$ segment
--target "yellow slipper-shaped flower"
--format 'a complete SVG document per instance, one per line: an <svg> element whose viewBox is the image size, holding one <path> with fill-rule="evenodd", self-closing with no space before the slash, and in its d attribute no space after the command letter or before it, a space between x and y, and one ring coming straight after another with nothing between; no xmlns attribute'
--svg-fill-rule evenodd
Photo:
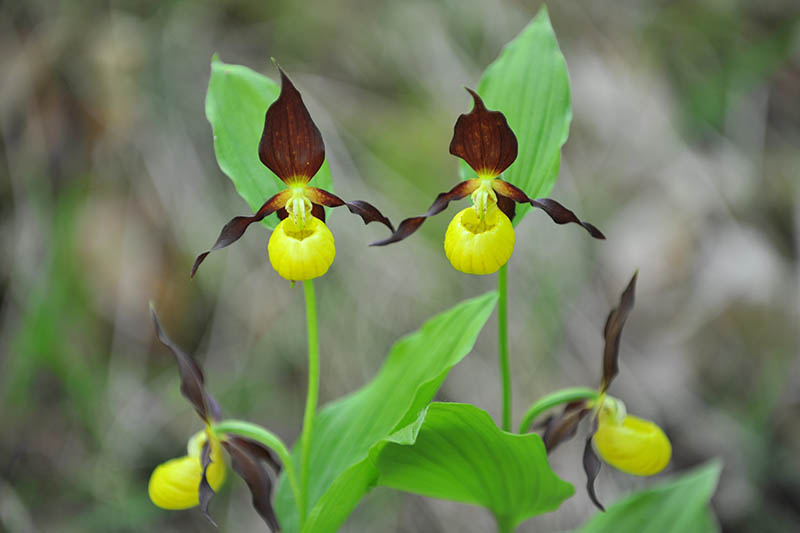
<svg viewBox="0 0 800 533"><path fill-rule="evenodd" d="M481 219L473 207L468 207L457 213L450 223L446 233L444 245L446 256L454 268L464 273L477 274L492 274L501 268L510 258L513 252L515 241L515 235L510 219L493 204L488 206L485 216Z"/></svg>
<svg viewBox="0 0 800 533"><path fill-rule="evenodd" d="M268 245L268 251L270 262L275 270L284 278L291 281L304 281L319 277L325 274L335 258L335 248L334 237L324 222L315 217L310 216L303 222L295 222L291 216L283 220L275 229L270 238Z"/></svg>
<svg viewBox="0 0 800 533"><path fill-rule="evenodd" d="M186 456L173 459L159 465L153 472L149 481L148 490L151 501L157 506L169 510L179 510L186 509L199 505L199 488L202 478L202 466L201 461L202 449L207 439L206 431L201 431L194 435L188 442ZM210 486L215 492L223 483L226 476L226 469L220 443L213 437L211 443L211 463L207 468L206 476Z"/></svg>
<svg viewBox="0 0 800 533"><path fill-rule="evenodd" d="M626 415L622 422L617 422L612 415L606 415L601 411L599 419L598 429L593 436L593 441L598 453L605 462L624 472L639 476L648 476L656 474L665 468L670 461L672 448L669 440L661 428L652 422L630 415Z"/></svg>

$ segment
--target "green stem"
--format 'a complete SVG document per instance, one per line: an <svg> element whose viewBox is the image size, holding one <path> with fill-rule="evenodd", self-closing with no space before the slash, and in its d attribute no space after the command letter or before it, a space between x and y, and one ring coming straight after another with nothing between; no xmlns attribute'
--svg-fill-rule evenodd
<svg viewBox="0 0 800 533"><path fill-rule="evenodd" d="M261 426L244 421L233 419L228 419L212 426L212 431L216 434L233 434L252 439L275 451L279 457L282 463L294 495L296 503L299 505L300 499L299 487L297 481L293 462L290 453L280 438Z"/></svg>
<svg viewBox="0 0 800 533"><path fill-rule="evenodd" d="M596 400L600 394L596 389L585 387L573 387L556 391L542 397L533 404L528 410L520 423L519 432L521 434L526 432L533 422L539 415L552 408L561 404L582 400Z"/></svg>
<svg viewBox="0 0 800 533"><path fill-rule="evenodd" d="M514 528L510 521L504 518L496 517L497 525L497 533L513 533Z"/></svg>
<svg viewBox="0 0 800 533"><path fill-rule="evenodd" d="M314 286L312 279L303 282L305 296L308 339L308 387L301 439L301 477L300 500L300 520L301 528L306 519L308 507L309 477L309 466L314 419L318 401L319 381L319 350L317 324L317 316Z"/></svg>
<svg viewBox="0 0 800 533"><path fill-rule="evenodd" d="M508 321L507 317L508 305L508 297L507 264L500 268L498 272L498 292L499 296L498 301L498 353L500 370L502 385L502 400L503 404L502 425L504 431L511 431L511 420L512 416L511 409L511 382L509 358L508 345Z"/></svg>

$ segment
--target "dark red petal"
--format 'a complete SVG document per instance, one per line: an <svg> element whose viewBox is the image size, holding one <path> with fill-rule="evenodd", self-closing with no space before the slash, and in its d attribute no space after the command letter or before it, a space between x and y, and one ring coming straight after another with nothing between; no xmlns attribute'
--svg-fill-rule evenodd
<svg viewBox="0 0 800 533"><path fill-rule="evenodd" d="M281 92L278 99L266 111L264 130L259 145L259 155L261 162L286 183L296 179L304 183L310 181L324 162L325 152L322 136L304 104L301 96L283 70L279 68L281 77Z"/></svg>
<svg viewBox="0 0 800 533"><path fill-rule="evenodd" d="M517 140L505 117L501 112L487 110L483 102L476 92L467 88L474 101L474 107L470 113L460 115L454 127L454 132L449 149L450 153L463 159L480 175L498 176L513 163L517 156Z"/></svg>
<svg viewBox="0 0 800 533"><path fill-rule="evenodd" d="M524 191L510 183L499 179L494 179L492 182L492 187L494 191L518 203L529 203L531 200Z"/></svg>
<svg viewBox="0 0 800 533"><path fill-rule="evenodd" d="M321 205L316 203L312 203L312 208L311 212L314 217L324 222L326 221L326 215L324 207Z"/></svg>
<svg viewBox="0 0 800 533"><path fill-rule="evenodd" d="M199 502L201 511L204 517L215 527L218 526L211 516L208 510L209 504L215 493L207 479L207 470L212 461L210 455L211 448L208 441L206 441L203 446L201 458L202 472L201 482L199 486Z"/></svg>
<svg viewBox="0 0 800 533"><path fill-rule="evenodd" d="M221 419L221 414L218 404L210 394L204 389L204 377L200 366L187 354L171 340L161 326L155 310L151 304L150 310L158 338L163 345L170 349L174 356L177 364L181 381L181 393L192 405L203 420L208 422L210 417L215 420Z"/></svg>
<svg viewBox="0 0 800 533"><path fill-rule="evenodd" d="M561 443L572 438L576 433L578 425L582 420L591 410L587 405L586 401L575 401L566 405L562 413L557 416L552 416L545 421L545 430L542 438L548 453Z"/></svg>
<svg viewBox="0 0 800 533"><path fill-rule="evenodd" d="M497 198L497 206L512 222L515 216L516 206L516 202L509 198L498 193Z"/></svg>
<svg viewBox="0 0 800 533"><path fill-rule="evenodd" d="M284 206L276 211L276 215L280 221L285 219L289 216L288 213Z"/></svg>
<svg viewBox="0 0 800 533"><path fill-rule="evenodd" d="M259 222L269 215L283 207L291 194L291 190L286 189L269 198L253 216L238 216L233 218L223 227L217 240L211 249L197 256L193 265L191 272L190 277L193 278L199 266L211 252L228 246L238 240L252 223Z"/></svg>
<svg viewBox="0 0 800 533"><path fill-rule="evenodd" d="M604 507L597 498L594 485L601 468L601 463L596 455L592 446L592 434L586 440L583 456L583 467L587 477L587 482L586 487L591 500L599 510L605 511Z"/></svg>
<svg viewBox="0 0 800 533"><path fill-rule="evenodd" d="M252 505L272 531L279 531L280 527L271 502L272 486L272 480L265 464L258 455L253 454L251 450L236 439L231 439L222 443L231 456L233 469L247 484L250 490L252 498Z"/></svg>
<svg viewBox="0 0 800 533"><path fill-rule="evenodd" d="M282 468L277 456L273 451L262 444L258 442L248 438L236 436L230 436L225 440L234 441L248 452L253 457L268 463L273 470L278 474Z"/></svg>
<svg viewBox="0 0 800 533"><path fill-rule="evenodd" d="M382 246L403 240L415 232L427 218L423 216L422 216L405 219L401 222L397 229L389 238L379 241L371 243L370 246Z"/></svg>
<svg viewBox="0 0 800 533"><path fill-rule="evenodd" d="M476 190L481 183L476 178L460 182L460 183L447 192L439 194L426 213L422 216L410 218L403 220L393 235L384 240L376 242L370 244L370 246L382 246L401 241L415 232L422 224L426 218L436 215L446 209L450 202L464 198Z"/></svg>
<svg viewBox="0 0 800 533"><path fill-rule="evenodd" d="M556 224L574 223L578 224L586 229L593 238L605 240L605 237L602 232L590 223L581 221L573 212L554 200L548 198L534 199L530 200L530 204L534 207L544 210Z"/></svg>
<svg viewBox="0 0 800 533"><path fill-rule="evenodd" d="M379 222L394 232L394 228L390 221L376 208L367 202L359 200L350 202L346 202L339 197L323 189L312 187L307 187L305 191L306 196L314 203L334 208L345 205L351 213L360 216L366 225L372 222Z"/></svg>
<svg viewBox="0 0 800 533"><path fill-rule="evenodd" d="M601 393L606 390L618 373L619 369L618 365L620 341L623 327L634 305L636 283L638 275L638 270L633 276L626 288L621 295L619 304L609 314L604 329L604 336L605 342L603 360L603 376L601 386Z"/></svg>

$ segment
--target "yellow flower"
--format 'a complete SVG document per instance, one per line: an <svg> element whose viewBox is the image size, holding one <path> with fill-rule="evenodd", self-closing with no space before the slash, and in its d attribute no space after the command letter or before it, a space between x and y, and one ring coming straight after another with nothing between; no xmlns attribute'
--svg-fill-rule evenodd
<svg viewBox="0 0 800 533"><path fill-rule="evenodd" d="M365 224L378 221L394 232L394 225L376 208L367 202L359 200L348 202L323 189L308 185L325 161L324 143L320 132L311 117L298 90L280 68L281 91L277 100L267 109L264 127L258 150L259 160L282 181L287 187L267 199L252 216L236 216L223 227L215 244L207 251L197 256L191 271L191 278L210 252L224 248L237 241L251 224L259 222L274 212L284 221L279 224L269 242L270 261L279 274L290 281L308 280L324 275L334 258L333 238L325 225L325 207L332 208L346 206L351 213L360 216ZM273 258L273 241L276 254ZM289 217L293 224L286 224Z"/></svg>
<svg viewBox="0 0 800 533"><path fill-rule="evenodd" d="M545 211L556 224L576 223L583 227L594 238L605 239L605 235L593 225L578 218L572 211L550 198L531 199L523 190L499 177L517 159L518 147L516 137L502 112L488 110L477 93L467 88L473 99L474 104L471 113L460 115L456 122L449 150L451 154L461 158L475 171L476 176L461 182L450 190L439 194L424 215L404 219L390 237L370 245L382 246L401 241L416 232L426 219L444 211L450 203L471 195L474 213L463 210L456 215L449 225L445 239L445 252L452 265L459 271L474 274L492 274L507 262L513 252L514 232L511 223L515 216L517 202Z"/></svg>
<svg viewBox="0 0 800 533"><path fill-rule="evenodd" d="M304 224L295 222L294 217L289 217L283 220L276 228L269 239L268 248L269 259L274 269L284 278L291 281L304 281L319 277L326 273L335 258L335 250L334 237L324 222L310 215Z"/></svg>
<svg viewBox="0 0 800 533"><path fill-rule="evenodd" d="M663 470L670 461L672 448L668 438L660 427L653 422L630 415L626 415L620 423L613 415L601 411L598 422L598 428L593 437L594 444L599 455L605 462L626 473L639 476L648 476L656 474Z"/></svg>
<svg viewBox="0 0 800 533"><path fill-rule="evenodd" d="M187 443L187 456L172 459L157 466L151 476L148 487L148 492L151 500L156 506L170 510L179 510L186 509L199 505L199 488L202 478L202 466L201 461L202 449L208 438L207 432L203 430L194 435ZM226 475L226 468L220 444L216 438L211 437L211 460L206 473L207 481L215 492L224 482Z"/></svg>
<svg viewBox="0 0 800 533"><path fill-rule="evenodd" d="M507 262L511 256L514 248L515 236L512 224L508 217L494 205L490 205L482 218L473 207L466 208L456 214L448 226L444 243L445 253L454 268L462 272L472 274L490 274L495 272Z"/></svg>

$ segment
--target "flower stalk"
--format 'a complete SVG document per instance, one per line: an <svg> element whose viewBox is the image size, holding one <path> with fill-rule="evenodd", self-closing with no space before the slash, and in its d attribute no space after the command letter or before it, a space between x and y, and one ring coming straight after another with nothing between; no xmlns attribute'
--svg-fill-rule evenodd
<svg viewBox="0 0 800 533"><path fill-rule="evenodd" d="M290 453L279 437L262 427L248 422L235 419L227 419L211 426L211 430L219 436L226 435L236 435L254 440L262 444L275 452L280 459L292 489L296 502L299 506L300 498L299 487L293 461Z"/></svg>
<svg viewBox="0 0 800 533"><path fill-rule="evenodd" d="M523 417L519 427L518 433L523 434L527 432L535 419L542 414L550 409L559 405L582 400L596 401L600 395L598 390L587 387L572 387L559 390L542 397L533 404L528 410Z"/></svg>
<svg viewBox="0 0 800 533"><path fill-rule="evenodd" d="M502 429L505 431L511 431L512 423L512 406L511 381L508 342L508 288L507 265L503 265L499 270L497 279L498 285L498 352L502 389L502 401L503 405L502 418Z"/></svg>
<svg viewBox="0 0 800 533"><path fill-rule="evenodd" d="M305 298L308 341L308 382L307 395L301 439L301 480L299 506L301 529L307 515L308 505L309 477L309 467L314 418L318 401L319 383L319 350L315 291L312 279L303 282Z"/></svg>

